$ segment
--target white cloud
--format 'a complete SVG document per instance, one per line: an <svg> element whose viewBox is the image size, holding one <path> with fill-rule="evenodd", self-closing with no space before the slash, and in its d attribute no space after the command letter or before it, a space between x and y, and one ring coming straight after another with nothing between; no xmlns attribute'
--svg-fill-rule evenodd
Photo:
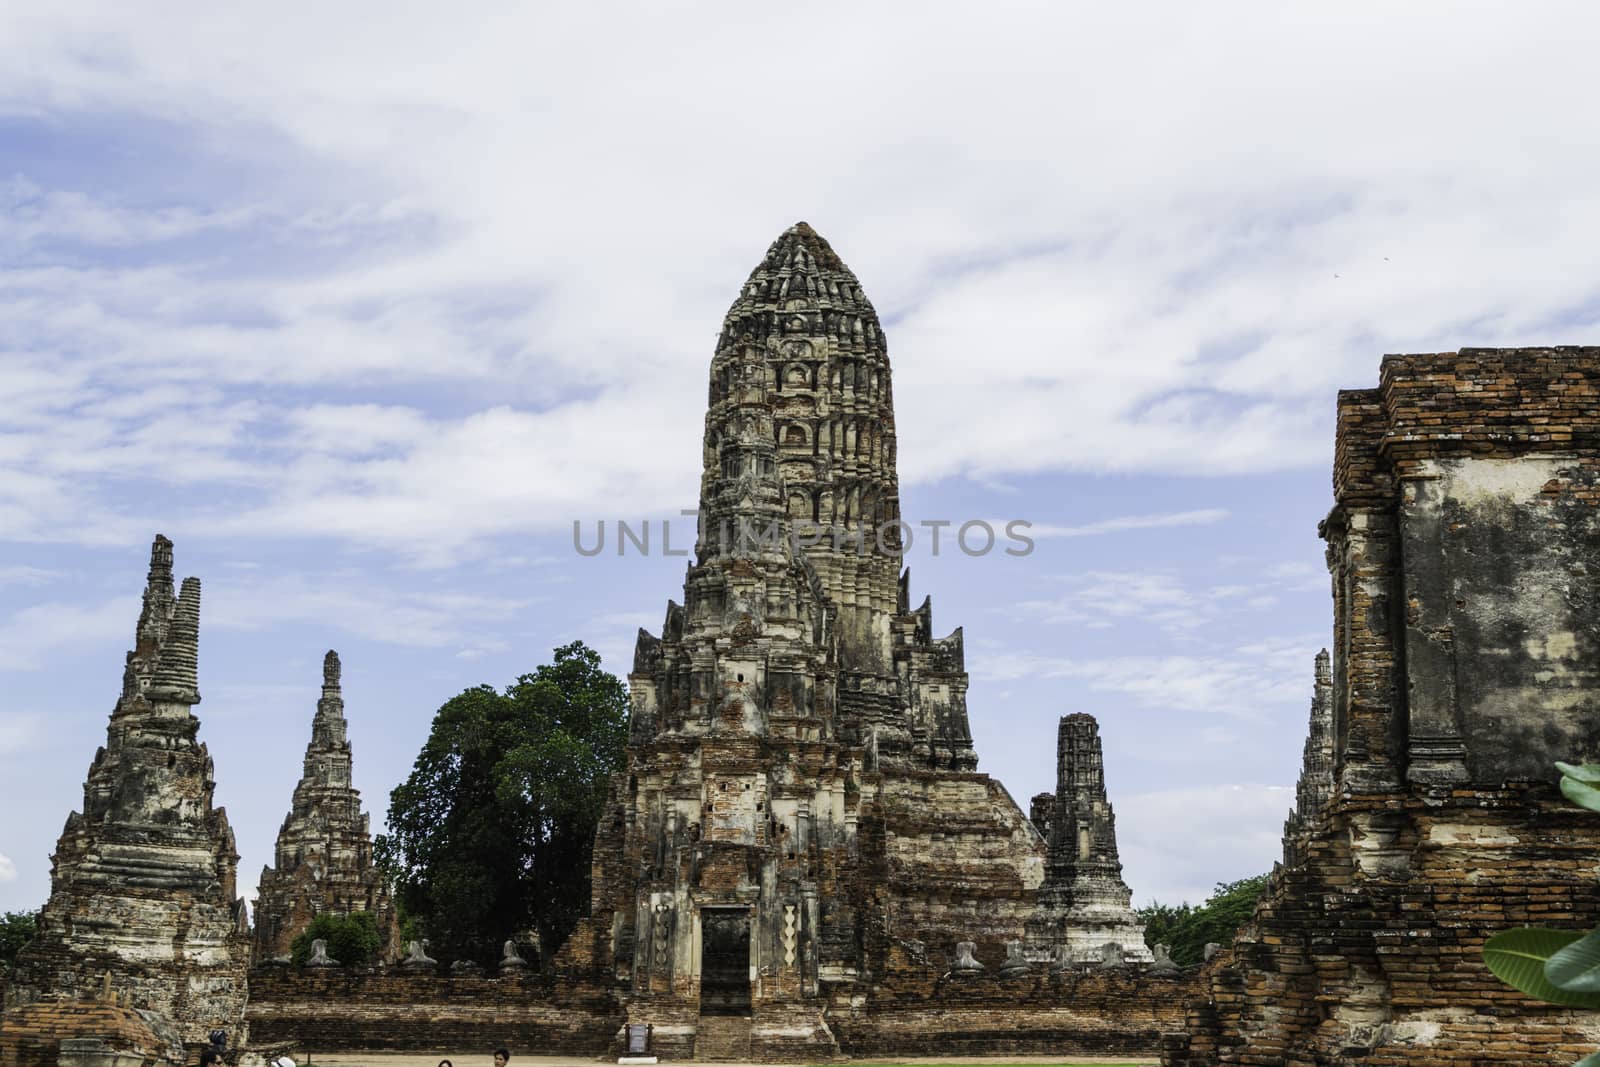
<svg viewBox="0 0 1600 1067"><path fill-rule="evenodd" d="M1068 591L1054 599L1027 601L1006 610L1019 610L1048 623L1066 623L1098 628L1108 627L1116 620L1135 619L1167 629L1181 630L1196 627L1204 621L1206 607L1185 588L1179 576L1154 572L1092 572L1059 579L1068 585Z"/></svg>
<svg viewBox="0 0 1600 1067"><path fill-rule="evenodd" d="M0 756L10 755L26 750L37 736L40 716L34 714L12 713L0 713Z"/></svg>
<svg viewBox="0 0 1600 1067"><path fill-rule="evenodd" d="M531 599L409 588L409 583L377 584L367 576L335 573L319 575L292 574L261 579L247 573L241 579L213 581L206 586L202 624L219 628L252 631L296 624L327 626L366 639L407 647L453 647L467 658L505 649L506 644L485 628L502 625L531 603Z"/></svg>
<svg viewBox="0 0 1600 1067"><path fill-rule="evenodd" d="M1259 580L1229 584L1204 584L1185 574L1155 570L1125 571L1099 571L1053 576L1047 581L1064 589L1056 596L1025 601L1005 608L1045 623L1070 625L1093 629L1108 629L1120 623L1137 622L1174 634L1189 634L1228 615L1241 616L1276 606L1281 596L1327 586L1325 581L1309 581L1296 565L1257 565L1252 568Z"/></svg>
<svg viewBox="0 0 1600 1067"><path fill-rule="evenodd" d="M59 572L52 570L25 565L12 565L8 566L0 566L0 588L7 586L35 587L47 584L60 576Z"/></svg>
<svg viewBox="0 0 1600 1067"><path fill-rule="evenodd" d="M119 635L131 638L139 615L138 598L119 597L96 604L49 602L28 606L0 621L0 670L30 671L43 669L60 652L107 641Z"/></svg>
<svg viewBox="0 0 1600 1067"><path fill-rule="evenodd" d="M1600 326L1587 223L1600 223L1600 197L1566 177L1600 163L1593 139L1572 136L1566 103L1584 95L1586 7L1516 13L1441 5L1309 11L1246 3L1224 22L1181 11L1159 27L1120 9L996 8L979 21L928 11L909 40L898 12L848 10L849 34L815 4L802 11L476 8L470 21L426 11L282 10L191 8L165 19L12 5L0 18L0 101L18 121L152 123L176 132L188 183L137 192L134 171L103 192L25 172L0 187L11 266L0 270L0 390L12 395L0 444L0 537L122 542L151 523L114 491L131 479L180 492L163 527L373 543L442 564L489 537L555 527L626 498L636 513L690 503L711 339L727 302L769 238L804 213L835 241L889 321L906 482L963 474L991 484L1028 472L1229 473L1326 465L1334 387L1372 384L1380 352L1573 339ZM772 83L772 70L805 70L807 90L789 105L817 117L820 152L772 117L771 96L728 87ZM1078 536L1208 519L1204 511L1067 526L1043 536ZM305 47L308 21L339 49Z"/></svg>
<svg viewBox="0 0 1600 1067"><path fill-rule="evenodd" d="M18 874L17 868L14 862L7 856L0 852L0 883L16 881Z"/></svg>
<svg viewBox="0 0 1600 1067"><path fill-rule="evenodd" d="M1215 887L1209 876L1228 881L1265 873L1281 858L1281 828L1294 800L1294 788L1285 785L1229 784L1180 788L1113 796L1125 876L1138 906L1154 900L1170 904L1203 902ZM1216 877L1202 872L1233 872Z"/></svg>
<svg viewBox="0 0 1600 1067"><path fill-rule="evenodd" d="M1302 637L1198 655L1143 655L1079 658L1015 651L987 652L969 666L975 679L1004 682L1027 678L1065 678L1079 680L1090 690L1125 694L1140 706L1161 711L1218 714L1264 722L1275 709L1300 702L1311 691L1311 660L1318 646L1312 639Z"/></svg>
<svg viewBox="0 0 1600 1067"><path fill-rule="evenodd" d="M1228 517L1229 511L1219 508L1210 508L1171 513L1113 517L1073 526L1034 524L1026 532L1030 537L1045 538L1093 536L1130 530L1214 524ZM995 524L997 529L1003 528L1004 524Z"/></svg>

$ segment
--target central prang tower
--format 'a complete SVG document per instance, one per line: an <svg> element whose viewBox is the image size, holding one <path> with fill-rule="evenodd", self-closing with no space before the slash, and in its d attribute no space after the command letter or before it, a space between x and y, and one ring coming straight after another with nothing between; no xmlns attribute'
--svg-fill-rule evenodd
<svg viewBox="0 0 1600 1067"><path fill-rule="evenodd" d="M1000 784L977 772L968 720L961 630L936 640L928 599L913 611L900 567L899 507L890 367L879 319L852 272L810 227L801 222L782 234L744 284L725 321L711 365L696 557L686 572L683 605L669 602L660 636L640 631L630 681L632 707L627 772L617 781L595 845L593 917L563 952L627 983L629 1021L652 1024L660 1055L816 1056L838 1048L823 1011L863 1003L887 974L948 971L959 941L975 942L979 959L998 967L1008 941L1021 939L1045 870L1043 841Z"/></svg>

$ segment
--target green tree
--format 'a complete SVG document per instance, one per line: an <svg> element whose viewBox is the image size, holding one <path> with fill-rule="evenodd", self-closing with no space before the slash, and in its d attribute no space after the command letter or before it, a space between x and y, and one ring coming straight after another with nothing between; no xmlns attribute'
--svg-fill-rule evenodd
<svg viewBox="0 0 1600 1067"><path fill-rule="evenodd" d="M554 650L554 660L499 692L486 685L464 691L441 706L410 777L392 792L387 833L377 840L379 858L395 879L401 906L430 940L432 954L443 960L467 958L490 964L499 958L499 944L534 928L545 946L560 945L587 910L593 840L612 775L623 766L628 708L626 689L616 677L600 669L599 655L578 641Z"/></svg>
<svg viewBox="0 0 1600 1067"><path fill-rule="evenodd" d="M0 915L0 974L10 970L22 948L32 940L37 932L37 912L7 912Z"/></svg>
<svg viewBox="0 0 1600 1067"><path fill-rule="evenodd" d="M360 911L341 916L326 914L316 916L308 928L291 941L291 960L295 967L303 966L311 954L311 942L317 939L327 940L327 955L347 967L365 967L371 964L382 944L382 939L378 932L375 916L368 912Z"/></svg>
<svg viewBox="0 0 1600 1067"><path fill-rule="evenodd" d="M1180 965L1192 966L1202 962L1206 943L1228 944L1239 927L1250 919L1267 881L1266 874L1219 884L1205 903L1197 907L1184 903L1177 906L1154 903L1135 912L1145 925L1147 944L1153 949L1156 944L1169 944L1171 958Z"/></svg>

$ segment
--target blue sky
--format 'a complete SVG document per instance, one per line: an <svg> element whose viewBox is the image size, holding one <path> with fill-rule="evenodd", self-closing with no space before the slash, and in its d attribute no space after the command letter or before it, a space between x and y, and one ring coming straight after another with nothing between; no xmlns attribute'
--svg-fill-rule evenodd
<svg viewBox="0 0 1600 1067"><path fill-rule="evenodd" d="M1056 717L1087 710L1100 718L1127 876L1136 900L1202 898L1213 883L1269 868L1298 767L1316 653L1332 626L1316 522L1328 509L1335 390L1374 385L1382 353L1596 339L1600 137L1584 111L1594 13L1583 5L1169 5L1126 12L1043 4L833 6L772 13L746 5L474 5L471 16L402 5L163 6L160 14L21 2L0 15L0 909L34 907L48 892L48 859L116 696L152 535L174 538L178 571L204 580L200 714L251 892L297 778L326 648L341 651L358 784L377 823L442 701L469 684L504 684L579 637L624 672L636 626L656 627L681 584L681 559L575 555L571 522L666 517L695 502L707 367L722 313L770 241L794 220L809 220L854 268L885 321L894 368L904 515L918 519L1026 518L1046 534L1027 558L911 554L914 596L933 593L937 631L965 626L979 759L1020 801L1051 784Z"/></svg>

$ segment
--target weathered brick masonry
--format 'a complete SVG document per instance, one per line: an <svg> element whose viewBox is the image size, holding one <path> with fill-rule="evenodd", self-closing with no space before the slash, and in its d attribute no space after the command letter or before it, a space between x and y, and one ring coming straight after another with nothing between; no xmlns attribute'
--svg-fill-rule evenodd
<svg viewBox="0 0 1600 1067"><path fill-rule="evenodd" d="M501 1044L527 1054L566 1053L591 1056L608 1050L622 1021L621 1003L613 991L571 980L530 976L475 978L332 971L297 973L287 968L268 968L251 973L248 1012L253 1040L260 1042L295 1041L310 1051L367 1050L493 1049Z"/></svg>
<svg viewBox="0 0 1600 1067"><path fill-rule="evenodd" d="M1341 392L1334 476L1336 505L1322 526L1333 583L1334 617L1330 720L1307 747L1302 807L1290 821L1285 855L1252 922L1204 971L1184 1031L1164 1040L1166 1067L1359 1063L1372 1065L1543 1064L1570 1062L1600 1046L1600 1015L1540 1005L1500 984L1482 964L1481 946L1495 931L1524 924L1579 929L1600 924L1600 816L1570 807L1554 788L1553 761L1600 757L1600 348L1545 348L1387 357L1378 389ZM1318 785L1331 765L1331 797Z"/></svg>

